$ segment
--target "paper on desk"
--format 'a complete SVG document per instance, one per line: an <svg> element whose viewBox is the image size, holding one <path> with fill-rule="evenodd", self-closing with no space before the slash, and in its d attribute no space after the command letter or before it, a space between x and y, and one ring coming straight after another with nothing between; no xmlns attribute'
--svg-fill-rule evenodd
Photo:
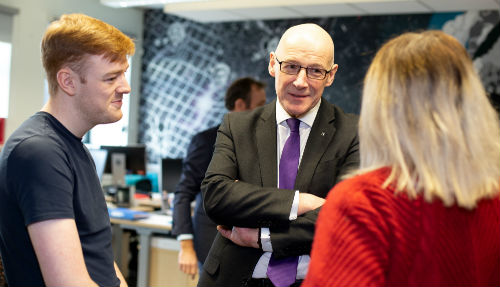
<svg viewBox="0 0 500 287"><path fill-rule="evenodd" d="M171 228L172 224L172 216L167 215L163 214L158 214L150 213L148 218L142 219L141 218L140 222L146 224L162 226L169 227Z"/></svg>
<svg viewBox="0 0 500 287"><path fill-rule="evenodd" d="M114 208L108 207L108 212L110 217L113 218L121 219L134 220L145 219L149 217L150 215L149 213L145 212L132 210L127 208Z"/></svg>

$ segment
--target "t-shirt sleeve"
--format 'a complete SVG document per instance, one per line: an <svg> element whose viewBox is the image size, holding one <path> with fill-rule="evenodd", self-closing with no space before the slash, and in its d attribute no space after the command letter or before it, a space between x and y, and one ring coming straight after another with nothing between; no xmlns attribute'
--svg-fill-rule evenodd
<svg viewBox="0 0 500 287"><path fill-rule="evenodd" d="M387 239L387 231L383 224L384 220L378 212L374 210L371 202L364 191L359 191L360 186L348 184L344 181L336 186L329 194L326 202L319 214L311 256L311 260L307 276L302 286L383 286L385 281L385 269L387 265L388 244Z"/></svg>
<svg viewBox="0 0 500 287"><path fill-rule="evenodd" d="M74 218L73 205L73 188L74 184L73 175L68 158L63 150L56 141L46 137L35 136L29 138L18 144L9 157L7 172L7 179L10 190L15 193L18 205L24 217L24 222L26 226L33 223L52 219L69 218Z"/></svg>

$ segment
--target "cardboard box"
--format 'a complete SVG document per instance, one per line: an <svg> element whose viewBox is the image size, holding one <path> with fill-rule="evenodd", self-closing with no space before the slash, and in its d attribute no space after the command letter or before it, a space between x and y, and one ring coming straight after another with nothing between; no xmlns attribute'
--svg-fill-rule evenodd
<svg viewBox="0 0 500 287"><path fill-rule="evenodd" d="M152 286L188 286L186 287L196 286L198 281L198 274L194 279L180 271L178 264L178 255L180 248L180 244L175 238L153 237L151 240L151 250L149 268L149 285Z"/></svg>

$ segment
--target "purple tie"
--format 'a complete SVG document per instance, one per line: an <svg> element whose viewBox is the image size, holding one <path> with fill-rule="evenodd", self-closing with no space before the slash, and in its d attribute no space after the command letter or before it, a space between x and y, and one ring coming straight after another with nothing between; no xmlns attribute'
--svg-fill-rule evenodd
<svg viewBox="0 0 500 287"><path fill-rule="evenodd" d="M279 167L279 188L288 189L293 189L294 187L298 168L300 153L300 137L299 130L300 120L294 118L286 119L287 124L290 129L290 135L285 143L281 156ZM296 279L298 260L298 256L287 257L280 259L276 259L273 252L270 259L267 271L267 275L273 284L278 287L289 286L294 283Z"/></svg>

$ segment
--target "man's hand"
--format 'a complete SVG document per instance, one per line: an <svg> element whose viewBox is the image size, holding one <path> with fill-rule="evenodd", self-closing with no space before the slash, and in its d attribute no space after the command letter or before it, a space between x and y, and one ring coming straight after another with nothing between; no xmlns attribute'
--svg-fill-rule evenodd
<svg viewBox="0 0 500 287"><path fill-rule="evenodd" d="M194 251L193 239L188 240L181 240L180 242L181 248L179 252L178 259L179 268L182 272L191 276L193 280L198 272L198 263L195 250Z"/></svg>
<svg viewBox="0 0 500 287"><path fill-rule="evenodd" d="M315 209L320 207L324 204L325 200L325 199L312 194L306 193L299 193L299 204L298 208L297 215L301 215L307 212Z"/></svg>
<svg viewBox="0 0 500 287"><path fill-rule="evenodd" d="M228 229L221 225L217 225L217 229L222 236L230 240L234 243L240 246L247 247L259 248L258 241L259 228L253 228L233 227L232 229Z"/></svg>
<svg viewBox="0 0 500 287"><path fill-rule="evenodd" d="M120 287L128 287L128 283L126 281L117 264L116 263L115 261L114 263L115 271L117 275L117 276L120 280Z"/></svg>

